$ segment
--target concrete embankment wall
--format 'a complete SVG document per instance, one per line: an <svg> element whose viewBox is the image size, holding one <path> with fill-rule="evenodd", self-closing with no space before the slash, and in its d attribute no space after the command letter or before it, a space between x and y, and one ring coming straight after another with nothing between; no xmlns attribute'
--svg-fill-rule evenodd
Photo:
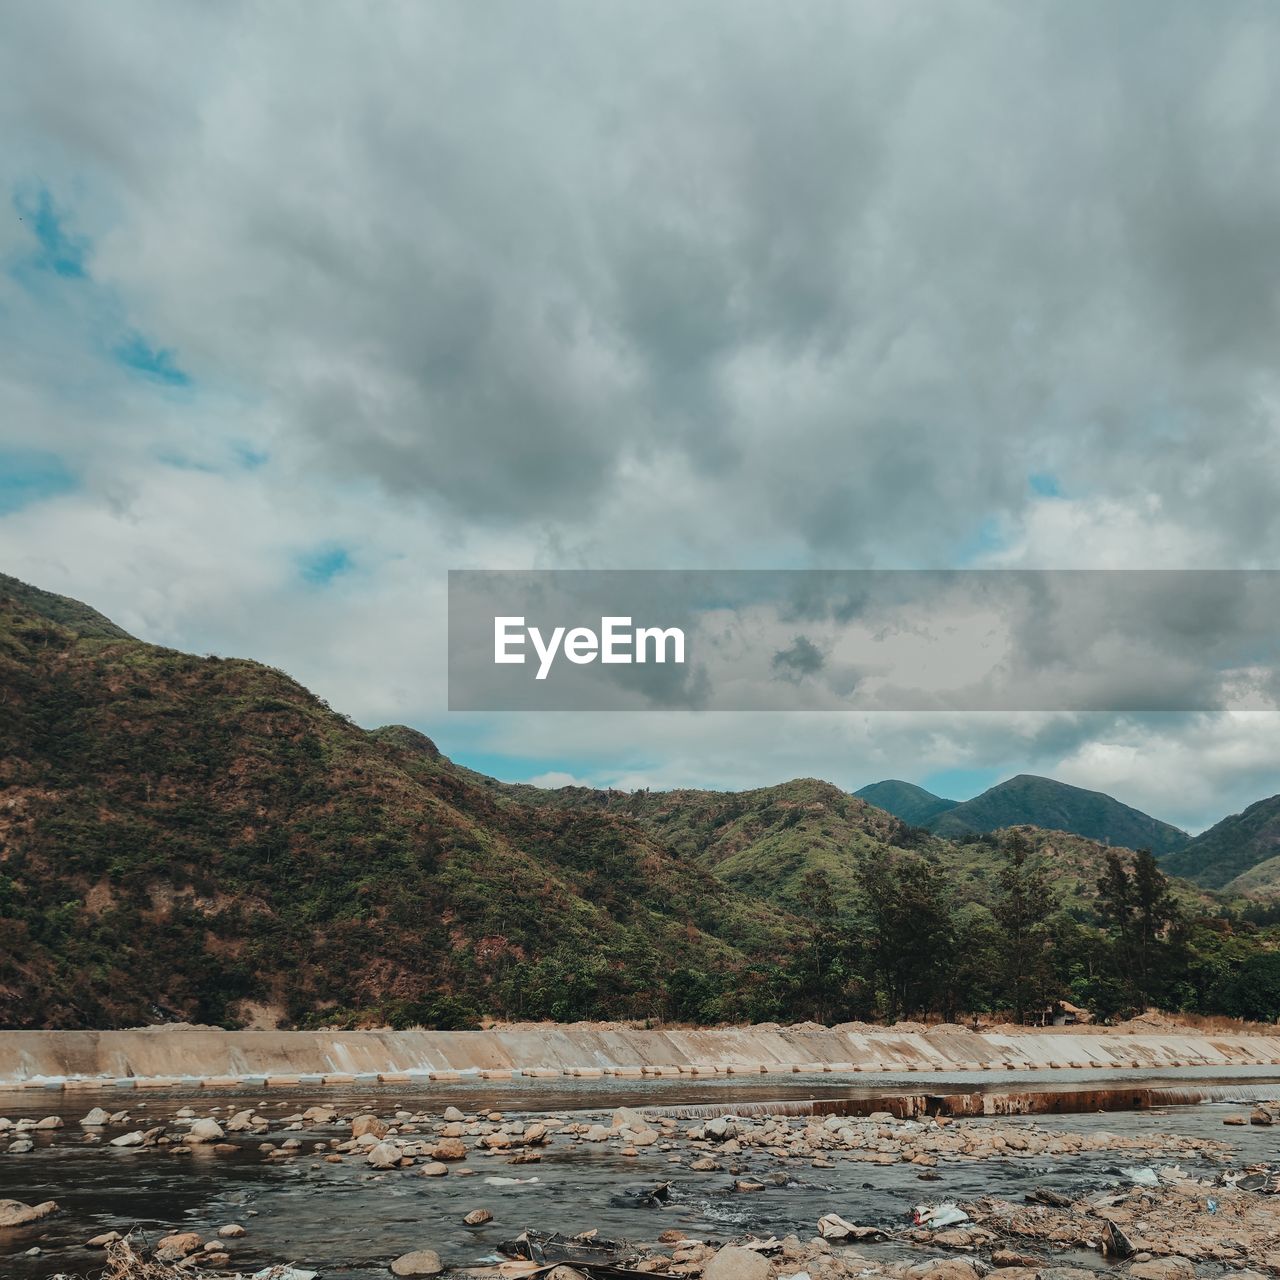
<svg viewBox="0 0 1280 1280"><path fill-rule="evenodd" d="M1280 1038L1242 1035L1071 1033L1008 1034L961 1031L910 1033L791 1030L762 1027L715 1030L608 1030L564 1026L531 1029L464 1032L418 1031L307 1032L156 1029L113 1031L0 1031L0 1085L94 1082L134 1079L137 1083L206 1080L223 1085L245 1079L344 1083L356 1076L450 1079L459 1074L596 1076L751 1074L766 1072L886 1072L1082 1068L1155 1070L1185 1066L1280 1065Z"/></svg>

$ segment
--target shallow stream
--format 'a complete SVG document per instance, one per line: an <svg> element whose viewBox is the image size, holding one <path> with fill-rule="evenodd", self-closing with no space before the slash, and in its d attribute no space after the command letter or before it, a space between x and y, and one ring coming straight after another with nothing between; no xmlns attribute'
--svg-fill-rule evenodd
<svg viewBox="0 0 1280 1280"><path fill-rule="evenodd" d="M0 1276L41 1280L59 1273L92 1275L102 1258L83 1243L98 1232L136 1228L152 1237L180 1228L211 1237L224 1223L239 1222L248 1234L229 1243L234 1268L246 1274L268 1263L288 1261L350 1280L386 1280L388 1261L411 1249L434 1248L450 1263L473 1263L496 1257L496 1245L527 1227L572 1234L594 1226L605 1236L648 1241L670 1227L700 1238L728 1240L746 1233L813 1236L818 1215L832 1210L857 1223L900 1229L915 1204L995 1194L1016 1199L1037 1185L1070 1192L1124 1182L1119 1165L1148 1162L1105 1152L1053 1163L1041 1158L938 1164L939 1181L920 1181L918 1167L841 1162L827 1170L749 1150L735 1162L745 1177L787 1172L789 1183L750 1193L735 1192L729 1171L695 1174L654 1146L624 1158L616 1143L595 1146L555 1140L537 1164L511 1166L503 1156L469 1155L473 1176L421 1177L417 1167L380 1174L356 1158L330 1165L310 1151L311 1143L347 1136L347 1127L232 1135L235 1154L195 1146L187 1155L87 1143L77 1120L93 1106L129 1111L136 1129L159 1123L183 1106L224 1117L249 1105L270 1117L283 1117L321 1103L340 1113L495 1109L506 1117L610 1111L617 1106L731 1109L777 1101L798 1106L890 1094L1072 1086L1071 1072L955 1076L859 1077L857 1085L830 1077L481 1082L399 1087L166 1092L113 1088L98 1092L26 1090L0 1096L0 1114L13 1119L60 1114L66 1128L29 1134L37 1146L30 1154L0 1154L0 1198L59 1202L61 1212L19 1231L0 1232ZM1204 1104L1147 1111L1004 1117L972 1124L1035 1125L1046 1131L1183 1134L1228 1142L1243 1164L1280 1159L1280 1130L1224 1127L1223 1117L1241 1106ZM1143 1086L1223 1083L1220 1093L1244 1103L1280 1093L1274 1070L1183 1070L1140 1078ZM629 1184L673 1182L669 1204L637 1207L618 1200ZM265 1160L257 1145L286 1137L302 1138L305 1152L289 1160ZM493 1212L493 1222L469 1229L461 1219L478 1206ZM1103 1084L1102 1072L1077 1073L1094 1090ZM901 1252L913 1246L892 1242L865 1248ZM486 1178L534 1180L489 1184Z"/></svg>

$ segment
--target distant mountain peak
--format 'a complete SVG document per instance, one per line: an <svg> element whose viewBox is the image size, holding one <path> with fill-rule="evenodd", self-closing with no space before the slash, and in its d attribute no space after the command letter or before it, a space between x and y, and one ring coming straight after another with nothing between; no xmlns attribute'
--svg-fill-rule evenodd
<svg viewBox="0 0 1280 1280"><path fill-rule="evenodd" d="M1019 825L1032 825L1049 830L1062 831L1117 846L1148 849L1157 854L1168 854L1184 847L1191 839L1185 832L1104 794L1034 774L1019 774L992 787L975 798L952 807L926 823L936 834L953 839Z"/></svg>
<svg viewBox="0 0 1280 1280"><path fill-rule="evenodd" d="M1162 864L1169 873L1179 875L1208 888L1253 891L1280 881L1280 866L1263 867L1280 856L1280 794L1253 803L1241 812L1227 817L1163 860Z"/></svg>
<svg viewBox="0 0 1280 1280"><path fill-rule="evenodd" d="M960 802L940 797L917 785L898 779L889 779L867 785L852 794L857 797L891 814L912 826L923 826L931 819L956 806Z"/></svg>

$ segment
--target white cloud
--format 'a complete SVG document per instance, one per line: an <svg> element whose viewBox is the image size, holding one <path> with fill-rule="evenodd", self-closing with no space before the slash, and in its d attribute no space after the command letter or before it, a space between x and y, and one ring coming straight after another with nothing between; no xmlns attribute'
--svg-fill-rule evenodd
<svg viewBox="0 0 1280 1280"><path fill-rule="evenodd" d="M90 601L148 638L200 651L241 652L284 666L361 721L410 719L441 740L541 762L590 759L589 777L740 786L810 772L843 784L969 766L1045 772L1147 798L1160 814L1196 826L1273 784L1265 722L1227 716L1140 726L1114 718L701 716L451 719L444 710L444 571L450 567L735 567L999 564L1040 567L1270 567L1280 554L1276 374L1280 169L1275 152L1280 15L1251 10L1248 24L1200 4L902 9L897 5L599 8L555 1L545 5L383 4L374 16L347 7L163 4L11 6L0 18L0 180L10 193L44 185L88 248L87 277L33 290L0 273L0 446L50 449L74 464L80 490L0 518L0 550L7 570ZM180 393L125 373L110 350L130 330L174 352L195 386ZM346 548L354 569L321 591L297 573L299 557L325 545ZM0 219L0 267L30 252L31 228ZM1037 498L1032 474L1052 475L1066 498Z"/></svg>

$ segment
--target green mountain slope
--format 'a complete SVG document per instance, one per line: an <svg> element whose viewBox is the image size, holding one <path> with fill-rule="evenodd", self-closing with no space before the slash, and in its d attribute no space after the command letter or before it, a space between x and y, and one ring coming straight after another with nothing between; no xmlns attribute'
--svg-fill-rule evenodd
<svg viewBox="0 0 1280 1280"><path fill-rule="evenodd" d="M857 797L894 815L910 825L920 826L958 805L958 801L945 799L911 783L894 779L870 784L853 793Z"/></svg>
<svg viewBox="0 0 1280 1280"><path fill-rule="evenodd" d="M965 919L982 921L997 895L1001 835L965 833L953 843L814 778L744 792L549 790L498 782L450 762L422 732L399 725L366 732L280 672L253 662L196 657L142 643L79 603L0 578L0 1026L122 1026L171 1018L233 1023L255 1006L292 1025L462 1024L482 1013L514 1017L672 1017L707 1021L807 1015L824 1004L810 872L824 872L840 906L860 906L859 860L907 868L953 891ZM1057 903L1090 924L1107 848L1097 838L1026 828ZM1134 844L1151 844L1148 818L1105 797L1035 778L1027 781L1041 822L1084 821L1097 801L1113 832L1124 816ZM1197 914L1219 914L1213 895L1183 883L1174 890Z"/></svg>
<svg viewBox="0 0 1280 1280"><path fill-rule="evenodd" d="M248 661L196 657L138 642L83 605L3 579L0 590L0 1026L112 1026L174 1016L215 1023L235 1018L240 1000L269 1005L288 1021L449 1022L473 1010L516 1016L659 1017L669 1003L668 975L681 966L722 974L785 952L794 923L687 862L624 815L513 801L451 765L422 734L399 726L366 733L279 671Z"/></svg>
<svg viewBox="0 0 1280 1280"><path fill-rule="evenodd" d="M1031 847L1031 865L1045 871L1049 889L1056 903L1082 919L1093 919L1099 896L1098 883L1105 869L1108 853L1117 852L1126 858L1133 852L1066 832L1023 825L1006 830L969 837L963 842L938 841L936 859L946 868L959 897L989 906L999 898L999 873L1003 863L997 851L1010 830L1017 830ZM1217 915L1223 905L1215 895L1190 882L1170 877L1170 889L1174 897L1191 915Z"/></svg>
<svg viewBox="0 0 1280 1280"><path fill-rule="evenodd" d="M1263 870L1262 864L1280 855L1280 794L1257 802L1238 814L1230 815L1161 861L1167 873L1181 876L1211 888L1229 886L1234 891L1247 892L1271 883L1273 874Z"/></svg>
<svg viewBox="0 0 1280 1280"><path fill-rule="evenodd" d="M936 834L952 839L1018 825L1031 825L1047 830L1064 831L1113 845L1134 849L1147 848L1159 856L1185 846L1190 838L1184 832L1105 795L1033 775L1018 775L943 813L926 824Z"/></svg>
<svg viewBox="0 0 1280 1280"><path fill-rule="evenodd" d="M546 791L485 779L483 783L503 793L536 795L540 803L556 803L623 815L645 827L655 838L742 890L803 914L806 900L804 878L812 870L826 873L839 901L856 906L860 896L857 868L860 857L893 858L908 850L924 864L943 871L959 900L989 906L997 899L1003 831L965 835L960 842L933 836L864 801L817 779L801 779L771 787L742 792L693 790L620 792L577 787ZM1109 845L1061 831L1021 826L1038 864L1045 867L1056 904L1089 919ZM1211 912L1218 908L1209 894L1181 882L1174 888L1180 900Z"/></svg>
<svg viewBox="0 0 1280 1280"><path fill-rule="evenodd" d="M816 869L828 874L837 897L847 903L857 895L856 867L859 854L876 852L896 843L914 843L898 819L824 781L800 779L770 787L741 792L725 792L685 789L662 792L640 791L632 793L575 788L539 793L541 800L622 816L640 824L658 840L739 890L794 908L804 907L803 878Z"/></svg>

